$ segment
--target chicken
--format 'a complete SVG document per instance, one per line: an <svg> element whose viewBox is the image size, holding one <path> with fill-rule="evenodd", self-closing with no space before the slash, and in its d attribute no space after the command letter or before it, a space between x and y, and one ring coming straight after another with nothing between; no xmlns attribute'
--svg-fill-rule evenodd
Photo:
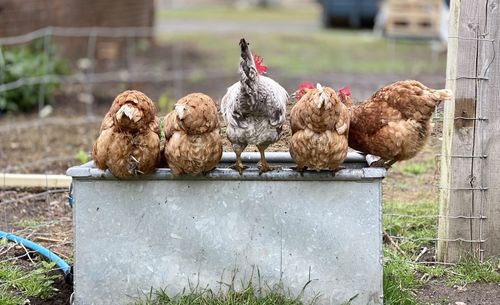
<svg viewBox="0 0 500 305"><path fill-rule="evenodd" d="M207 95L200 93L193 93L184 97L177 102L174 110L166 115L164 121L164 126L166 142L165 147L165 156L173 175L175 176L185 173L193 175L200 175L209 172L217 165L221 158L222 154L222 144L220 133L217 108L213 100Z"/></svg>
<svg viewBox="0 0 500 305"><path fill-rule="evenodd" d="M356 150L382 158L371 165L390 168L395 162L412 158L423 148L431 132L431 116L439 102L452 98L452 92L446 89L440 90L431 89L414 80L409 80L393 83L380 89L364 102L351 108L351 123L349 131L349 146ZM350 93L348 88L341 88L339 96L346 105L352 105Z"/></svg>
<svg viewBox="0 0 500 305"><path fill-rule="evenodd" d="M286 106L289 98L285 89L275 81L263 75L266 71L267 67L262 64L262 58L252 54L245 39L241 39L239 43L241 50L240 66L239 67L240 81L229 87L221 102L221 112L227 126L226 131L227 136L236 154L236 163L232 166L241 174L244 169L241 159L241 154L250 143L257 146L261 156L258 166L260 173L275 169L266 162L264 152L267 147L280 139L283 124L286 118Z"/></svg>
<svg viewBox="0 0 500 305"><path fill-rule="evenodd" d="M122 178L144 174L148 174L155 170L158 165L160 157L160 131L155 115L156 111L153 103L146 95L139 91L130 90L121 93L115 99L110 109L103 120L101 127L100 134L93 147L92 155L95 166L103 170L108 169L115 177Z"/></svg>
<svg viewBox="0 0 500 305"><path fill-rule="evenodd" d="M299 100L291 110L290 122L292 131L292 137L290 143L290 153L292 157L297 165L297 170L301 172L307 167L315 171L328 170L337 171L340 164L342 164L347 154L348 148L349 114L348 108L342 103L334 90L328 87L322 87L319 83L316 89L308 89L301 86L295 95Z"/></svg>

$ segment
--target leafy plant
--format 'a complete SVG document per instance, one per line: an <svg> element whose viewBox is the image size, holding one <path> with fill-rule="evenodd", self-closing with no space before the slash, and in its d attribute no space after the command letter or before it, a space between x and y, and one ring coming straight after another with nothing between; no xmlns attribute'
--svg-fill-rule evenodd
<svg viewBox="0 0 500 305"><path fill-rule="evenodd" d="M27 78L38 77L46 75L65 75L68 71L68 65L64 60L56 56L48 55L54 53L54 46L50 46L48 53L44 52L43 44L36 42L31 46L26 46L3 49L0 48L0 83L9 83L17 81L23 78ZM9 90L0 93L0 112L26 112L31 110L38 104L39 94L43 94L41 97L46 104L56 88L58 88L58 84L52 83L47 83L43 84L29 84Z"/></svg>
<svg viewBox="0 0 500 305"><path fill-rule="evenodd" d="M37 264L35 269L28 272L12 264L6 263L0 263L0 304L24 304L20 300L29 297L36 297L42 299L48 299L53 295L54 291L52 284L57 275L49 275L49 272L55 267L55 263L42 261Z"/></svg>
<svg viewBox="0 0 500 305"><path fill-rule="evenodd" d="M89 156L87 152L81 149L74 155L75 160L79 161L82 164L87 163L89 160Z"/></svg>

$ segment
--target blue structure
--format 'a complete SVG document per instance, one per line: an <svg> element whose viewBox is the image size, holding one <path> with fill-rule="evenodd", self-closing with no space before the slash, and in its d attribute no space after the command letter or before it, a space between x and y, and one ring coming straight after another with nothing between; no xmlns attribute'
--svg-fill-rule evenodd
<svg viewBox="0 0 500 305"><path fill-rule="evenodd" d="M325 27L338 26L361 27L361 26L372 27L379 8L379 4L383 1L379 0L317 0L323 8L322 22Z"/></svg>

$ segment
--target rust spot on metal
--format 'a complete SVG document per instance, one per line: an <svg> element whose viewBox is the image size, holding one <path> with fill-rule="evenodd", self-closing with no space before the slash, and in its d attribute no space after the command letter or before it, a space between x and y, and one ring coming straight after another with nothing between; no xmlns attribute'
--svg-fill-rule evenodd
<svg viewBox="0 0 500 305"><path fill-rule="evenodd" d="M469 128L474 126L475 111L476 100L472 98L465 98L461 99L456 99L455 103L455 120L454 127L457 129L465 128ZM470 118L471 120L466 119Z"/></svg>

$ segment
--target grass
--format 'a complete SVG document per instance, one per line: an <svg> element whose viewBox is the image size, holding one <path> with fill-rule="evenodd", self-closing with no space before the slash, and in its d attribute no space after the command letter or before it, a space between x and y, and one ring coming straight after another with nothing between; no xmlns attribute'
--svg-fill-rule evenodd
<svg viewBox="0 0 500 305"><path fill-rule="evenodd" d="M14 223L15 226L24 227L22 228L30 229L37 228L46 223L46 221L38 219L33 219L27 218L29 219L22 219Z"/></svg>
<svg viewBox="0 0 500 305"><path fill-rule="evenodd" d="M226 6L216 6L192 8L188 9L159 10L157 18L173 20L183 20L187 19L196 20L211 20L215 21L220 20L245 21L303 21L314 20L319 22L320 14L319 9L315 6L309 5L300 9L274 8L267 9L255 7L244 9L238 9Z"/></svg>
<svg viewBox="0 0 500 305"><path fill-rule="evenodd" d="M436 238L437 226L437 217L432 215L438 215L438 206L435 202L420 201L410 204L406 202L396 201L384 202L384 230L391 236L402 237L399 243L401 249L411 256L416 256L419 252L421 247L426 246L432 247L433 243L432 239Z"/></svg>
<svg viewBox="0 0 500 305"><path fill-rule="evenodd" d="M233 283L228 285L226 290L221 288L216 292L209 289L204 289L194 288L184 291L177 295L169 295L164 289L155 290L151 290L149 294L145 295L144 298L136 300L132 305L227 305L234 305L238 304L255 305L295 305L314 304L314 299L309 303L305 303L301 300L303 292L309 283L306 283L301 293L297 296L292 296L280 285L275 285L271 287L267 286L264 287L260 286L256 287L251 281L245 284L241 290L235 289L233 277Z"/></svg>
<svg viewBox="0 0 500 305"><path fill-rule="evenodd" d="M472 256L465 256L458 264L449 270L444 271L448 275L447 280L448 285L459 285L463 286L473 282L500 283L500 259L491 259L482 263L476 258Z"/></svg>
<svg viewBox="0 0 500 305"><path fill-rule="evenodd" d="M254 51L262 56L269 67L269 76L278 71L294 75L299 75L319 73L344 73L367 74L396 73L404 74L433 73L444 73L445 67L445 53L441 54L436 62L429 61L429 55L432 51L429 44L421 42L390 41L374 35L370 32L343 30L318 30L313 32L295 33L289 33L245 34ZM239 53L238 42L241 37L241 33L228 33L220 34L200 31L195 33L183 33L161 34L158 38L159 43L182 45L199 50L202 54L207 54L205 61L208 66L215 68L232 70L236 71L239 61Z"/></svg>
<svg viewBox="0 0 500 305"><path fill-rule="evenodd" d="M426 173L431 166L426 165L428 164L416 163L412 163L414 164L410 164L405 167L404 166L403 172L407 174L417 176Z"/></svg>
<svg viewBox="0 0 500 305"><path fill-rule="evenodd" d="M406 253L404 255L389 245L384 248L384 304L391 305L419 305L415 291L429 280L435 278L442 278L449 286L458 285L463 286L475 282L500 283L500 259L493 259L482 263L472 255L466 256L454 266L430 265L415 263L414 260L424 246L431 249L435 248L437 217L431 216L439 213L437 203L425 201L419 201L411 203L398 201L384 202L384 229L390 236L403 237L403 239L395 239L400 249Z"/></svg>
<svg viewBox="0 0 500 305"><path fill-rule="evenodd" d="M393 250L385 249L384 252L384 269L383 280L384 300L384 304L389 305L417 305L418 303L415 297L415 291L422 283L415 278L414 273L414 269L412 265L408 263L407 259L394 252Z"/></svg>
<svg viewBox="0 0 500 305"><path fill-rule="evenodd" d="M52 287L53 281L56 276L47 274L55 267L54 263L49 263L42 261L36 265L34 270L26 271L11 263L0 263L0 304L5 305L20 305L25 304L24 299L35 297L33 298L45 299L49 298L53 295L54 291Z"/></svg>

